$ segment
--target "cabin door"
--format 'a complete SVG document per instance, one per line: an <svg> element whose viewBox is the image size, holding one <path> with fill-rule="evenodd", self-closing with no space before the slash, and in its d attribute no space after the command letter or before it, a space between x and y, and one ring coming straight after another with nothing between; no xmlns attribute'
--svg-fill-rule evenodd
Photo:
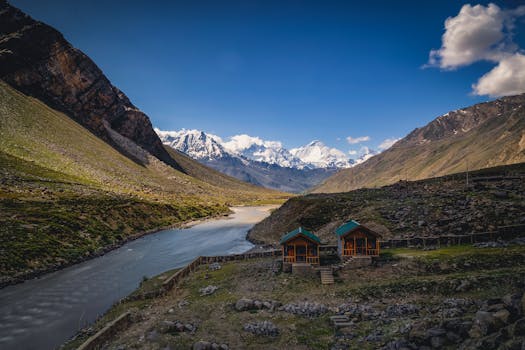
<svg viewBox="0 0 525 350"><path fill-rule="evenodd" d="M356 254L359 255L366 255L366 242L365 238L356 238Z"/></svg>
<svg viewBox="0 0 525 350"><path fill-rule="evenodd" d="M296 248L296 261L299 262L306 262L306 252L307 250L305 245L297 245Z"/></svg>

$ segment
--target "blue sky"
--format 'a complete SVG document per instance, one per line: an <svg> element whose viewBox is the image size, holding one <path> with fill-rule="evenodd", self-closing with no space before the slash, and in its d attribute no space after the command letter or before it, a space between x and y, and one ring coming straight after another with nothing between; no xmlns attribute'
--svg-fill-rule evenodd
<svg viewBox="0 0 525 350"><path fill-rule="evenodd" d="M244 133L270 140L279 140L289 149L316 139L346 152L364 145L376 148L384 139L401 137L448 111L492 98L473 94L472 84L496 66L497 61L486 59L455 67L421 67L429 61L429 50L441 48L445 18L458 15L465 1L426 1L420 5L413 1L249 1L117 1L11 0L12 4L61 31L70 42L92 58L115 85L125 92L135 104L150 116L154 126L166 130L186 128L204 130L225 137ZM519 47L525 47L523 16L516 20L513 41ZM501 9L515 9L521 1L494 1ZM351 145L345 139L349 137L369 136L369 141ZM489 2L472 2L484 5Z"/></svg>

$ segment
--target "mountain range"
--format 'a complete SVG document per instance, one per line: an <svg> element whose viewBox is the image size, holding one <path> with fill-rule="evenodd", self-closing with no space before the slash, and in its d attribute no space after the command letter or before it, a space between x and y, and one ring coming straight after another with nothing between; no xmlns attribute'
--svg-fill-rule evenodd
<svg viewBox="0 0 525 350"><path fill-rule="evenodd" d="M265 141L260 138L247 135L237 135L232 137L227 141L216 135L197 130L164 131L155 129L164 144L184 153L200 162L224 173L250 183L287 192L300 193L316 185L339 170L351 167L364 161L376 152L370 151L355 160L350 158L343 152L337 149L328 147L320 141L316 140L304 146L288 150L279 141Z"/></svg>

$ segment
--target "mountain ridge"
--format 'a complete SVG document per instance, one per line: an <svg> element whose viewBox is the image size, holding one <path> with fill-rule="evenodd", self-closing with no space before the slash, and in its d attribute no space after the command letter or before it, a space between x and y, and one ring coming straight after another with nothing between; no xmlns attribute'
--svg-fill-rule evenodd
<svg viewBox="0 0 525 350"><path fill-rule="evenodd" d="M364 187L375 187L391 184L401 180L417 180L465 171L517 163L525 161L525 93L478 104L452 111L438 117L424 126L415 129L388 149L363 163L352 168L342 170L313 189L311 193L325 193L344 192Z"/></svg>

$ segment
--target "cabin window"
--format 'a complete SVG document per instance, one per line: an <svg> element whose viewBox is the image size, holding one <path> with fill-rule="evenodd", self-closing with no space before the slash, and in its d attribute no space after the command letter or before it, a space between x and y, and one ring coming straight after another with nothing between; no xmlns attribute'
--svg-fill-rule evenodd
<svg viewBox="0 0 525 350"><path fill-rule="evenodd" d="M308 256L317 256L317 250L315 245L308 245Z"/></svg>

